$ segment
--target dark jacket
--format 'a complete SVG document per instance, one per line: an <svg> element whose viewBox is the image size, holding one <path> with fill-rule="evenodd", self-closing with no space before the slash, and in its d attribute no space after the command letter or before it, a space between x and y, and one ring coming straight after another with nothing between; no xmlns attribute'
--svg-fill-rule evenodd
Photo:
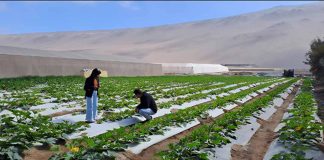
<svg viewBox="0 0 324 160"><path fill-rule="evenodd" d="M158 112L157 111L157 106L152 96L149 94L145 92L143 92L143 94L141 98L140 99L140 103L137 107L138 109L142 109L151 108L154 113Z"/></svg>
<svg viewBox="0 0 324 160"><path fill-rule="evenodd" d="M94 87L94 79L96 79L92 77L88 77L85 82L84 88L85 92L86 90L85 97L92 97L92 95L94 91L95 90L99 91L98 90L100 86L99 79L97 79L98 83L98 89L96 89ZM98 91L97 93L97 94L99 98L99 93Z"/></svg>

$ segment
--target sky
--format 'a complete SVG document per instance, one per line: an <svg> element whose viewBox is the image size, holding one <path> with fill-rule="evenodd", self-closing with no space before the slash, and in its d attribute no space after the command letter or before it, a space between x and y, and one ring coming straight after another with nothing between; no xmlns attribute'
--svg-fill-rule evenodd
<svg viewBox="0 0 324 160"><path fill-rule="evenodd" d="M208 1L204 2L194 1L125 1L106 2L86 1L65 1L61 2L55 1L44 2L30 1L14 2L0 1L0 34L13 34L43 32L74 31L93 30L109 30L114 29L137 28L187 22L201 20L225 17L262 10L278 6L297 5L309 3L314 3L307 1L266 1L262 2L248 1Z"/></svg>

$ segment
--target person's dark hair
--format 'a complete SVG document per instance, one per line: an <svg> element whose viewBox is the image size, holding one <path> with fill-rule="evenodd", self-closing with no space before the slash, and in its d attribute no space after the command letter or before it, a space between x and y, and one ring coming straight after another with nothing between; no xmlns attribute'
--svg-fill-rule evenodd
<svg viewBox="0 0 324 160"><path fill-rule="evenodd" d="M135 89L134 92L134 94L138 95L143 93L142 92L140 89Z"/></svg>
<svg viewBox="0 0 324 160"><path fill-rule="evenodd" d="M93 70L90 76L91 77L93 78L101 74L101 71L97 68L93 69Z"/></svg>

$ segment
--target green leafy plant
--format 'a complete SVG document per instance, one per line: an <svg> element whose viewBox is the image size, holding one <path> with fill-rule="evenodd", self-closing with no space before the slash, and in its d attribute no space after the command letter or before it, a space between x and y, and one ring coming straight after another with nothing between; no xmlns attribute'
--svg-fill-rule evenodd
<svg viewBox="0 0 324 160"><path fill-rule="evenodd" d="M50 118L43 116L38 115L34 115L30 112L19 110L10 110L13 115L1 115L0 120L0 148L1 148L0 152L1 158L18 159L22 159L18 157L24 149L28 149L37 143L43 145L50 145L56 143L56 140L60 139L64 139L64 135L75 132L81 125L73 125L66 122L56 124L51 122Z"/></svg>

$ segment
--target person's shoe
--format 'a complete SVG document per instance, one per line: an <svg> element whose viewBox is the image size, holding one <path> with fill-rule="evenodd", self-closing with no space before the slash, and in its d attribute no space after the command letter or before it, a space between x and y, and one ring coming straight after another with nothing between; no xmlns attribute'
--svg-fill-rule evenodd
<svg viewBox="0 0 324 160"><path fill-rule="evenodd" d="M144 123L149 121L153 118L151 116L151 119L147 119L143 121L142 121L139 123Z"/></svg>
<svg viewBox="0 0 324 160"><path fill-rule="evenodd" d="M87 123L94 123L96 121L84 121Z"/></svg>

